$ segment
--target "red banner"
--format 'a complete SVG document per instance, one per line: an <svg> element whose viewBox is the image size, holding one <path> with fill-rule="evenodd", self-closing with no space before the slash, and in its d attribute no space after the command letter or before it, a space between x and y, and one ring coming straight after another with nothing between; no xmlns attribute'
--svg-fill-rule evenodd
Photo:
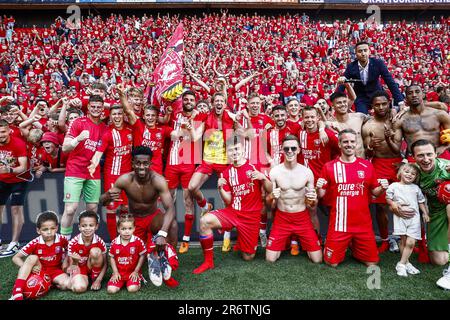
<svg viewBox="0 0 450 320"><path fill-rule="evenodd" d="M172 105L173 111L179 111L181 108L181 101L180 97L183 91L183 85L182 81L183 73L183 51L184 47L183 40L183 25L181 22L177 27L173 35L170 40L168 45L153 73L153 79L155 86L152 91L152 95L151 100L154 105L158 106L165 105L163 106Z"/></svg>

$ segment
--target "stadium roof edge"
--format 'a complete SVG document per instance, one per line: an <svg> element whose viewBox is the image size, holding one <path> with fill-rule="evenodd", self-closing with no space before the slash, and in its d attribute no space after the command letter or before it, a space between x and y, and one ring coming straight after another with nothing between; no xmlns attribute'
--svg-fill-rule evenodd
<svg viewBox="0 0 450 320"><path fill-rule="evenodd" d="M262 3L235 3L237 2L230 3L218 2L214 3L208 2L184 3L166 3L132 2L110 3L75 3L70 3L26 4L22 4L0 3L0 9L13 10L37 10L60 9L64 9L71 5L76 5L83 9L163 9L163 10L180 8L185 9L220 9L224 8L235 9L296 9L300 10L317 9L327 9L334 10L338 9L349 10L365 10L368 4L349 4L299 3L272 3L264 2L262 8ZM430 4L419 4L377 4L380 8L388 10L435 10L437 11L450 9L450 3Z"/></svg>

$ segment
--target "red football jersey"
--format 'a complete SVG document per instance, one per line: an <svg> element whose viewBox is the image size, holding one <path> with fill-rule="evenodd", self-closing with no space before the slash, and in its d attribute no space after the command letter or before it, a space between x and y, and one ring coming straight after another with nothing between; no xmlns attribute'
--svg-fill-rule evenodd
<svg viewBox="0 0 450 320"><path fill-rule="evenodd" d="M298 162L302 164L311 169L316 180L318 178L325 163L331 160L335 156L339 154L338 140L334 133L330 130L326 129L325 130L330 141L324 146L321 141L319 135L319 130L313 133L309 133L305 130L300 130L299 134L300 146L301 150L299 154L299 160Z"/></svg>
<svg viewBox="0 0 450 320"><path fill-rule="evenodd" d="M65 168L69 154L64 152L62 152L62 148L60 146L56 157L54 158L49 154L45 152L45 153L42 159L44 165L53 169L58 168Z"/></svg>
<svg viewBox="0 0 450 320"><path fill-rule="evenodd" d="M241 212L256 211L262 210L263 203L262 205L261 180L251 180L251 173L257 169L247 161L246 163L238 167L231 165L220 174L228 183L224 186L224 190L232 193L232 202L230 207Z"/></svg>
<svg viewBox="0 0 450 320"><path fill-rule="evenodd" d="M68 245L68 254L70 257L73 253L77 253L81 258L78 265L81 266L86 265L89 255L91 249L96 247L101 250L102 254L106 254L106 247L105 243L102 238L95 234L94 235L92 242L89 246L85 245L81 234L78 234L77 236L71 239Z"/></svg>
<svg viewBox="0 0 450 320"><path fill-rule="evenodd" d="M329 221L329 228L334 228L335 231L344 232L362 232L372 228L372 221L369 206L371 198L371 190L379 185L376 178L372 164L368 161L358 157L353 163L345 163L338 158L325 164L321 173L320 177L326 180L327 184L324 186L331 194L330 199L331 209Z"/></svg>
<svg viewBox="0 0 450 320"><path fill-rule="evenodd" d="M269 153L273 160L273 165L281 164L284 160L284 155L282 151L282 142L284 138L288 135L293 134L291 135L296 135L295 130L293 133L292 128L286 125L283 129L273 128L269 130L268 135L268 149Z"/></svg>
<svg viewBox="0 0 450 320"><path fill-rule="evenodd" d="M135 269L141 255L146 254L146 248L144 242L140 238L133 235L127 245L123 245L121 242L120 236L116 238L111 242L111 246L109 251L109 255L114 258L118 269L119 273L132 273Z"/></svg>
<svg viewBox="0 0 450 320"><path fill-rule="evenodd" d="M162 158L164 151L164 143L166 139L170 138L170 134L172 130L167 126L162 126L158 125L154 128L148 128L142 121L138 120L133 126L133 136L134 146L140 146L140 145L149 147L153 153L152 159L152 163L162 167L163 162Z"/></svg>
<svg viewBox="0 0 450 320"><path fill-rule="evenodd" d="M181 136L178 140L174 141L171 140L170 143L168 165L191 164L195 164L194 157L195 144L191 140ZM189 118L182 112L178 112L180 113L175 113L170 121L169 125L174 131L182 130Z"/></svg>
<svg viewBox="0 0 450 320"><path fill-rule="evenodd" d="M63 258L63 254L67 251L68 243L67 239L56 233L55 239L52 245L48 246L45 242L42 236L37 237L24 246L20 251L24 256L37 255L41 264L43 268L53 268L62 266Z"/></svg>
<svg viewBox="0 0 450 320"><path fill-rule="evenodd" d="M128 126L124 126L120 131L113 126L109 126L107 130L101 139L101 143L98 147L97 150L105 153L105 160L103 169L105 175L111 175L118 176L132 171L131 160L132 162L131 155L133 144L133 130Z"/></svg>
<svg viewBox="0 0 450 320"><path fill-rule="evenodd" d="M18 157L27 157L27 146L23 140L12 136L10 136L10 142L4 145L0 145L0 164L8 166L12 168L19 166ZM2 173L0 176L0 181L8 183L14 183L23 182L23 179L17 178L15 173Z"/></svg>
<svg viewBox="0 0 450 320"><path fill-rule="evenodd" d="M85 179L92 179L87 168L90 164L91 159L96 152L98 144L101 143L101 138L108 128L104 123L96 124L87 117L86 116L75 119L70 125L66 137L71 138L76 138L82 131L87 130L90 132L89 138L79 143L69 154L65 176L68 177L73 177ZM100 166L98 166L94 174L94 179L100 179Z"/></svg>
<svg viewBox="0 0 450 320"><path fill-rule="evenodd" d="M250 121L251 125L255 132L255 137L251 139L245 139L245 157L249 160L249 164L250 163L257 166L262 165L269 165L265 155L265 151L267 148L267 129L274 127L274 122L270 117L265 114L260 114L255 117L250 117ZM249 124L247 118L242 118L240 124L245 128L249 128Z"/></svg>

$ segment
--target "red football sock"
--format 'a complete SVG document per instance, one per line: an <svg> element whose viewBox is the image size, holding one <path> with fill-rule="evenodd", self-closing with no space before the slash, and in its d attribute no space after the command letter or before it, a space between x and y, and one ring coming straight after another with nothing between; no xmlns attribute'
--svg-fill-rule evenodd
<svg viewBox="0 0 450 320"><path fill-rule="evenodd" d="M111 241L117 237L117 231L116 216L115 212L113 213L107 213L106 217L107 227L107 228L110 238Z"/></svg>
<svg viewBox="0 0 450 320"><path fill-rule="evenodd" d="M388 230L388 226L386 226L384 227L379 229L381 239L384 241L387 241L389 236L388 235L389 231Z"/></svg>
<svg viewBox="0 0 450 320"><path fill-rule="evenodd" d="M23 287L25 286L26 280L24 279L16 279L16 281L15 281L12 293L12 295L19 294L23 294Z"/></svg>
<svg viewBox="0 0 450 320"><path fill-rule="evenodd" d="M174 271L178 269L179 265L178 257L177 256L176 251L172 245L171 244L167 244L165 248L165 253L169 263L172 269L172 271Z"/></svg>
<svg viewBox="0 0 450 320"><path fill-rule="evenodd" d="M172 288L174 288L178 286L179 284L179 282L175 279L172 277L167 280L163 280L164 284L169 287Z"/></svg>
<svg viewBox="0 0 450 320"><path fill-rule="evenodd" d="M260 226L260 230L264 230L265 231L267 227L267 213L262 213L261 215Z"/></svg>
<svg viewBox="0 0 450 320"><path fill-rule="evenodd" d="M207 203L206 198L203 198L201 201L197 201L197 203L199 206L201 208L205 207L206 203Z"/></svg>
<svg viewBox="0 0 450 320"><path fill-rule="evenodd" d="M191 233L192 226L194 221L194 215L190 214L185 214L185 219L184 232L184 236L189 237L190 237ZM205 203L206 205L206 200Z"/></svg>
<svg viewBox="0 0 450 320"><path fill-rule="evenodd" d="M205 236L200 236L200 241L202 248L204 256L204 262L197 268L192 272L195 274L199 274L204 272L210 269L214 268L213 247L214 239L212 234Z"/></svg>

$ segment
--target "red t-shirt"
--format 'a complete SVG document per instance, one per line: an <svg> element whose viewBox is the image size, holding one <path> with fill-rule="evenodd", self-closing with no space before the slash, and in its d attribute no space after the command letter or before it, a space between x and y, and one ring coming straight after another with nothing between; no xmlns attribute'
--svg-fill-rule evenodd
<svg viewBox="0 0 450 320"><path fill-rule="evenodd" d="M69 154L65 176L68 177L73 177L85 179L92 179L87 168L90 164L90 162L97 149L99 143L101 143L101 138L108 128L103 122L96 124L86 116L75 119L75 120L70 123L66 137L74 139L84 130L89 130L90 133L89 138L79 143ZM98 166L94 174L94 179L100 179L100 167Z"/></svg>
<svg viewBox="0 0 450 320"><path fill-rule="evenodd" d="M94 233L93 239L90 245L88 246L85 245L81 234L78 235L69 241L68 246L68 255L71 256L76 252L81 258L79 261L78 266L82 266L86 265L89 257L90 250L93 248L99 248L104 255L106 252L106 246L104 240Z"/></svg>
<svg viewBox="0 0 450 320"><path fill-rule="evenodd" d="M67 251L68 242L66 238L61 236L60 234L56 234L55 239L52 245L48 246L45 242L42 236L35 238L22 248L20 252L25 256L33 255L37 255L41 264L43 269L48 268L61 268L63 260L63 253Z"/></svg>
<svg viewBox="0 0 450 320"><path fill-rule="evenodd" d="M321 172L320 177L326 180L327 184L324 186L330 194L330 199L331 209L329 221L329 228L334 228L334 231L343 232L364 232L372 229L372 221L369 206L371 199L371 190L375 188L379 185L371 162L358 157L353 163L345 163L338 158L326 163Z"/></svg>
<svg viewBox="0 0 450 320"><path fill-rule="evenodd" d="M62 152L61 146L58 150L57 156L54 158L48 153L45 152L42 161L45 166L53 169L58 168L65 168L69 154L69 153Z"/></svg>
<svg viewBox="0 0 450 320"><path fill-rule="evenodd" d="M15 137L10 136L10 141L4 145L0 145L0 163L8 166L14 168L19 166L18 157L27 157L27 147L24 141ZM23 182L23 180L16 177L17 173L4 173L0 175L0 181L7 183L16 183Z"/></svg>
<svg viewBox="0 0 450 320"><path fill-rule="evenodd" d="M300 147L299 160L298 162L309 168L313 173L316 180L318 178L325 163L329 162L333 157L339 154L338 140L334 133L328 129L324 129L330 141L324 146L320 140L319 131L313 133L309 133L305 130L300 130L299 135Z"/></svg>
<svg viewBox="0 0 450 320"><path fill-rule="evenodd" d="M258 216L262 208L263 204L262 203L261 180L251 180L251 173L257 169L247 161L246 163L238 167L231 165L224 170L221 175L228 183L224 186L224 190L232 193L232 203L228 206L240 212L258 212Z"/></svg>
<svg viewBox="0 0 450 320"><path fill-rule="evenodd" d="M134 272L139 260L140 256L145 254L147 250L143 241L139 238L133 235L127 245L123 245L121 242L120 236L116 238L111 242L111 246L109 251L109 255L113 258L116 263L117 268L120 274L128 274Z"/></svg>
<svg viewBox="0 0 450 320"><path fill-rule="evenodd" d="M118 176L132 171L131 162L131 153L133 145L133 132L130 126L125 126L120 130L116 129L112 124L107 130L101 139L101 143L98 147L97 150L105 153L104 171L104 175L113 176Z"/></svg>
<svg viewBox="0 0 450 320"><path fill-rule="evenodd" d="M140 145L149 147L153 151L152 162L153 165L162 167L163 162L162 158L164 150L164 143L166 139L170 137L171 128L167 126L162 126L158 125L154 128L148 128L142 121L138 120L133 126L133 136L134 146L140 146Z"/></svg>

